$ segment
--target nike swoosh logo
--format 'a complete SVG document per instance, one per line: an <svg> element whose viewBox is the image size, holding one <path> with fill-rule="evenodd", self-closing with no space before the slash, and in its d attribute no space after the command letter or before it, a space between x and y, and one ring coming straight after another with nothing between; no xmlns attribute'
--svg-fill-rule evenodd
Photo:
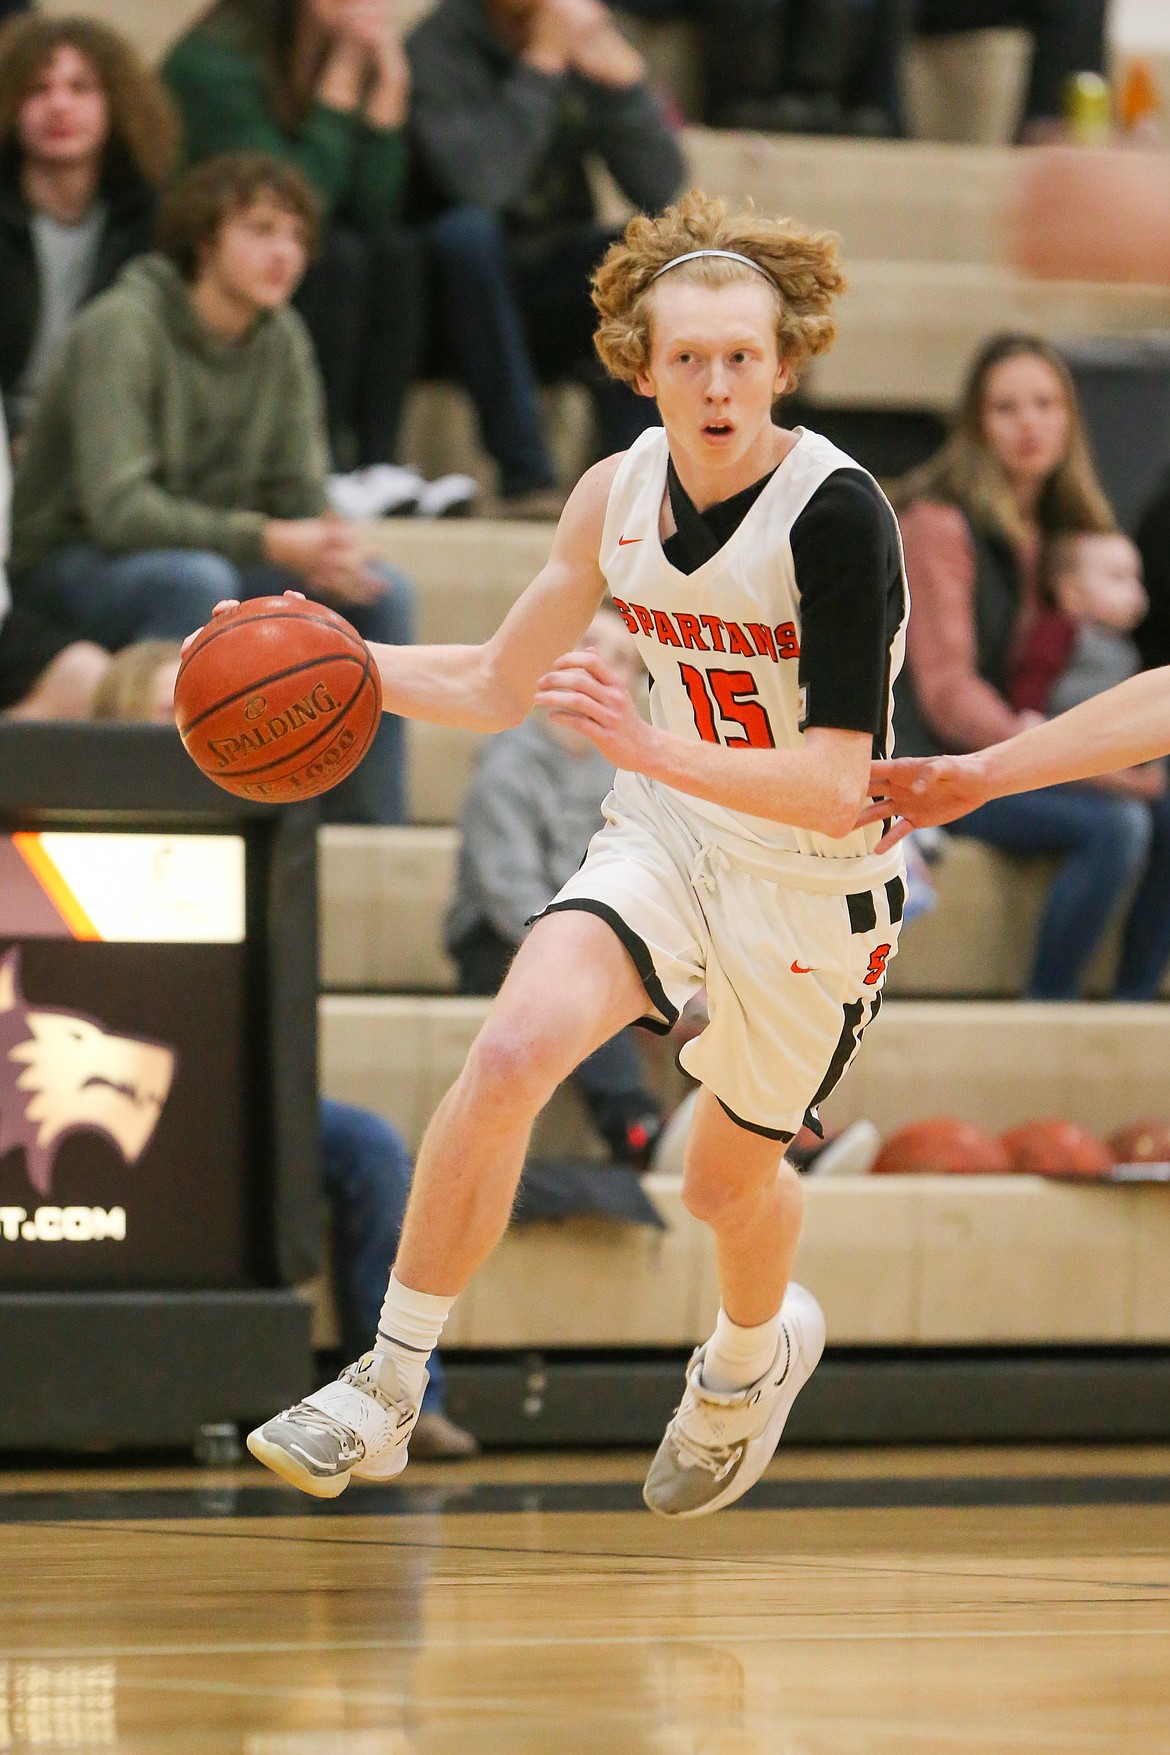
<svg viewBox="0 0 1170 1755"><path fill-rule="evenodd" d="M639 542L644 539L638 538L630 538L623 536L619 536L619 546L624 546Z"/></svg>
<svg viewBox="0 0 1170 1755"><path fill-rule="evenodd" d="M816 972L813 967L800 965L795 959L791 965L791 972L795 974L807 974Z"/></svg>

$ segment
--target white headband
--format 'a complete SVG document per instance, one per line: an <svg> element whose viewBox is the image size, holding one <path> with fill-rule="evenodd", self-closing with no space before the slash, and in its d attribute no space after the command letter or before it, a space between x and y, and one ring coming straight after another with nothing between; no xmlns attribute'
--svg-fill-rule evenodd
<svg viewBox="0 0 1170 1755"><path fill-rule="evenodd" d="M759 263L744 255L733 251L718 249L700 249L685 254L668 262L655 273L648 284L652 284L663 274L689 261L706 258L720 258L734 261L747 266L769 281L769 285L775 285L771 277Z"/></svg>

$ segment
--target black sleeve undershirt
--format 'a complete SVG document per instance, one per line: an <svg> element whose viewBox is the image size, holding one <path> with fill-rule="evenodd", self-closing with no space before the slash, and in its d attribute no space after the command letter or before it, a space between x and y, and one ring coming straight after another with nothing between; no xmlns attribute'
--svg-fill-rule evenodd
<svg viewBox="0 0 1170 1755"><path fill-rule="evenodd" d="M805 693L804 726L870 733L880 754L885 745L891 644L903 612L903 590L898 535L893 515L873 480L859 470L838 470L826 479L794 521L790 537L801 615L799 678Z"/></svg>

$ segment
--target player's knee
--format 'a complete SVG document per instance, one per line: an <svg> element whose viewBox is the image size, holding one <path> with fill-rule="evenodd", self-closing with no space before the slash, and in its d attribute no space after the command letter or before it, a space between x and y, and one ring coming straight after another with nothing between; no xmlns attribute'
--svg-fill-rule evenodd
<svg viewBox="0 0 1170 1755"><path fill-rule="evenodd" d="M477 1104L536 1113L548 1099L561 1077L552 1044L524 1028L509 1021L494 1025L489 1024L473 1046L465 1068L465 1077L472 1086Z"/></svg>
<svg viewBox="0 0 1170 1755"><path fill-rule="evenodd" d="M804 1200L798 1176L786 1160L733 1167L722 1161L709 1165L688 1165L684 1173L683 1204L691 1215L716 1231L731 1230L757 1222L761 1200L779 1199L786 1210L795 1202L797 1214Z"/></svg>
<svg viewBox="0 0 1170 1755"><path fill-rule="evenodd" d="M726 1171L702 1169L698 1171L691 1171L685 1176L682 1194L683 1204L692 1217L714 1229L719 1230L734 1222L736 1215L750 1202L751 1192L742 1182L727 1175Z"/></svg>

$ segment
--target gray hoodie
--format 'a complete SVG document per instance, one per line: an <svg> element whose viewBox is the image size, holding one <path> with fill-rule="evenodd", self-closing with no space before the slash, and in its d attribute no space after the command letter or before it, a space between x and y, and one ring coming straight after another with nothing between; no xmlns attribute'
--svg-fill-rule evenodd
<svg viewBox="0 0 1170 1755"><path fill-rule="evenodd" d="M481 754L461 812L462 841L456 898L448 916L446 934L448 949L459 945L478 925L487 924L513 945L520 944L532 916L543 910L580 864L592 835L602 826L600 806L611 787L615 770L595 748L577 756L560 746L541 717L532 715L520 725L493 738Z"/></svg>

